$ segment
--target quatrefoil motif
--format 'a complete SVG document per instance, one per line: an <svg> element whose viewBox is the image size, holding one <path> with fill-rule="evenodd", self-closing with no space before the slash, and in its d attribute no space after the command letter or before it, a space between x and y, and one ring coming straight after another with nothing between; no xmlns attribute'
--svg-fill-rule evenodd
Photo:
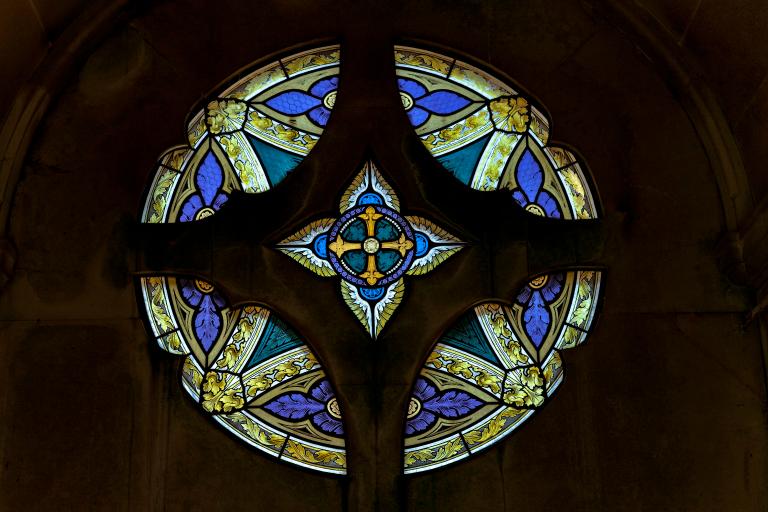
<svg viewBox="0 0 768 512"><path fill-rule="evenodd" d="M465 243L428 220L417 216L403 216L400 212L399 200L391 186L386 182L372 161L368 161L344 193L340 202L340 218L324 218L313 222L280 243L277 248L313 272L324 277L337 276L341 277L341 290L344 300L372 337L376 338L401 302L405 290L404 276L426 274L462 248Z"/></svg>

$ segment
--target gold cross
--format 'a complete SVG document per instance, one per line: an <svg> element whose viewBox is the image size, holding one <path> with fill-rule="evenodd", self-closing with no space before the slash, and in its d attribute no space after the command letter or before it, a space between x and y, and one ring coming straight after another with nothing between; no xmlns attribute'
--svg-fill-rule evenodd
<svg viewBox="0 0 768 512"><path fill-rule="evenodd" d="M401 234L400 238L395 241L383 242L381 245L382 249L393 249L399 251L402 257L404 257L407 251L413 247L413 241L406 239L404 234Z"/></svg>
<svg viewBox="0 0 768 512"><path fill-rule="evenodd" d="M329 249L335 253L339 258L346 252L352 250L357 250L362 248L362 243L358 242L348 242L342 239L341 235L337 235L337 239L329 245Z"/></svg>
<svg viewBox="0 0 768 512"><path fill-rule="evenodd" d="M377 213L372 206L368 206L362 214L357 216L365 222L367 227L367 237L373 237L375 233L375 227L376 221L384 215Z"/></svg>
<svg viewBox="0 0 768 512"><path fill-rule="evenodd" d="M360 273L360 277L366 279L369 285L375 285L378 280L385 276L379 272L378 272L376 264L374 255L368 255L368 262L366 271L361 274Z"/></svg>

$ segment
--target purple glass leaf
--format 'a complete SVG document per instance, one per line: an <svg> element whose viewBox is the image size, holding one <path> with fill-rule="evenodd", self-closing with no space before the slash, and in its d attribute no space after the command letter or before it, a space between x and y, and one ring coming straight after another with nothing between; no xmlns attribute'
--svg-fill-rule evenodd
<svg viewBox="0 0 768 512"><path fill-rule="evenodd" d="M526 304L530 298L532 291L530 287L526 285L520 292L517 297L516 301L520 304Z"/></svg>
<svg viewBox="0 0 768 512"><path fill-rule="evenodd" d="M186 222L193 221L198 211L202 208L203 204L202 200L199 194L194 194L188 198L183 205L181 210L181 214L179 218L181 222Z"/></svg>
<svg viewBox="0 0 768 512"><path fill-rule="evenodd" d="M441 115L449 115L455 113L469 105L471 101L465 97L455 93L441 90L433 92L417 100L416 104L433 113Z"/></svg>
<svg viewBox="0 0 768 512"><path fill-rule="evenodd" d="M331 91L337 89L338 85L338 77L333 77L331 78L321 79L313 85L310 89L310 93L318 98L322 98Z"/></svg>
<svg viewBox="0 0 768 512"><path fill-rule="evenodd" d="M216 211L218 211L224 203L228 200L228 196L226 194L220 193L215 198L212 204L212 208Z"/></svg>
<svg viewBox="0 0 768 512"><path fill-rule="evenodd" d="M416 432L422 432L433 425L436 420L436 416L430 412L423 409L414 417L406 422L406 434L410 435Z"/></svg>
<svg viewBox="0 0 768 512"><path fill-rule="evenodd" d="M541 292L546 303L551 303L555 299L562 289L563 274L551 274L548 276L548 280L546 284L541 290Z"/></svg>
<svg viewBox="0 0 768 512"><path fill-rule="evenodd" d="M309 111L308 116L314 123L322 127L326 125L330 116L330 111L324 106L320 106Z"/></svg>
<svg viewBox="0 0 768 512"><path fill-rule="evenodd" d="M312 422L322 430L328 433L341 435L343 432L342 422L335 418L328 413L324 411L316 414L312 417Z"/></svg>
<svg viewBox="0 0 768 512"><path fill-rule="evenodd" d="M447 391L423 404L426 409L447 418L457 418L468 414L482 405L482 402L464 392L453 390L447 390Z"/></svg>
<svg viewBox="0 0 768 512"><path fill-rule="evenodd" d="M398 78L398 85L400 90L410 95L412 98L417 99L421 97L426 93L426 89L419 83L413 80L402 78Z"/></svg>
<svg viewBox="0 0 768 512"><path fill-rule="evenodd" d="M220 334L222 325L221 318L219 313L210 295L204 295L199 307L193 317L193 322L196 336L205 350L209 351L213 344Z"/></svg>
<svg viewBox="0 0 768 512"><path fill-rule="evenodd" d="M216 194L223 182L223 169L213 153L214 152L208 151L196 172L195 183L199 189L205 205L211 205Z"/></svg>
<svg viewBox="0 0 768 512"><path fill-rule="evenodd" d="M328 380L323 380L315 386L311 391L311 395L316 399L321 402L325 403L335 396L334 395L332 388Z"/></svg>
<svg viewBox="0 0 768 512"><path fill-rule="evenodd" d="M407 114L412 125L417 128L423 124L427 120L429 116L428 112L418 107L415 107L408 111Z"/></svg>
<svg viewBox="0 0 768 512"><path fill-rule="evenodd" d="M436 393L436 389L431 385L423 378L418 378L415 385L413 394L417 398L423 403L424 401L428 400L433 397Z"/></svg>
<svg viewBox="0 0 768 512"><path fill-rule="evenodd" d="M520 189L515 189L513 192L513 197L519 205L523 207L528 206L529 202L523 193Z"/></svg>
<svg viewBox="0 0 768 512"><path fill-rule="evenodd" d="M324 410L323 404L303 394L297 393L289 393L278 397L264 406L268 410L274 414L285 419L300 420Z"/></svg>
<svg viewBox="0 0 768 512"><path fill-rule="evenodd" d="M530 149L526 149L520 159L517 165L515 176L520 188L523 190L529 202L533 202L537 196L543 182L543 175L541 167Z"/></svg>
<svg viewBox="0 0 768 512"><path fill-rule="evenodd" d="M526 331L538 349L541 344L547 331L550 321L550 316L539 291L534 291L526 309L523 315L523 319Z"/></svg>
<svg viewBox="0 0 768 512"><path fill-rule="evenodd" d="M197 289L192 281L184 279L180 279L179 282L181 286L181 290L182 296L187 303L188 304L193 307L196 307L200 304L203 294Z"/></svg>
<svg viewBox="0 0 768 512"><path fill-rule="evenodd" d="M538 203L546 213L547 217L552 218L561 218L561 214L557 202L547 191L543 190L539 194L537 200Z"/></svg>
<svg viewBox="0 0 768 512"><path fill-rule="evenodd" d="M266 105L276 111L286 115L294 115L303 114L316 107L322 104L321 100L315 97L300 91L292 91L284 92L273 97L266 101Z"/></svg>

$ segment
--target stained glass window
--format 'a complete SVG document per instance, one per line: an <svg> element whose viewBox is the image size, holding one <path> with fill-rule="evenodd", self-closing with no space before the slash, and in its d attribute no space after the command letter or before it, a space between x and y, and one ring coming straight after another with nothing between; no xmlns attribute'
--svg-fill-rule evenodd
<svg viewBox="0 0 768 512"><path fill-rule="evenodd" d="M140 276L141 299L152 336L164 351L184 357L181 385L202 411L243 442L284 461L327 473L346 474L345 440L341 409L328 375L309 347L325 340L305 340L267 305L244 302L232 305L224 293L208 280L181 275ZM593 326L603 278L598 269L563 268L529 278L514 297L476 304L442 333L416 377L404 416L404 473L416 473L445 466L497 443L548 403L565 374L561 351L584 343ZM428 50L399 46L395 48L396 76L403 108L417 136L447 172L444 176L481 191L509 190L510 209L521 208L533 215L581 224L600 215L584 163L572 150L549 143L549 118L529 95L473 65ZM160 158L140 215L144 223L193 222L215 214L235 191L260 194L277 185L307 156L321 136L336 102L340 61L339 46L327 46L296 54L258 68L211 97L187 124L188 144L168 150ZM272 247L318 276L339 280L339 296L362 326L363 341L376 340L404 299L407 279L426 275L450 257L460 257L466 243L425 216L412 215L385 177L387 171L368 158L340 194L336 213L314 220Z"/></svg>

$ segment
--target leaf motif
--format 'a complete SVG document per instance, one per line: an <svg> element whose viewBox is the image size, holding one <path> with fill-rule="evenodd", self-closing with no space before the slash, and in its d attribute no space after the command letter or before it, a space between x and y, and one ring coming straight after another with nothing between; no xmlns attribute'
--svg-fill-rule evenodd
<svg viewBox="0 0 768 512"><path fill-rule="evenodd" d="M384 297L376 304L374 314L376 318L376 329L375 336L379 336L378 335L391 317L403 298L405 287L404 281L402 278L390 285L387 290Z"/></svg>
<svg viewBox="0 0 768 512"><path fill-rule="evenodd" d="M424 407L445 417L450 418L457 418L463 416L480 407L483 403L466 393L455 390L449 390L441 394L424 403Z"/></svg>

